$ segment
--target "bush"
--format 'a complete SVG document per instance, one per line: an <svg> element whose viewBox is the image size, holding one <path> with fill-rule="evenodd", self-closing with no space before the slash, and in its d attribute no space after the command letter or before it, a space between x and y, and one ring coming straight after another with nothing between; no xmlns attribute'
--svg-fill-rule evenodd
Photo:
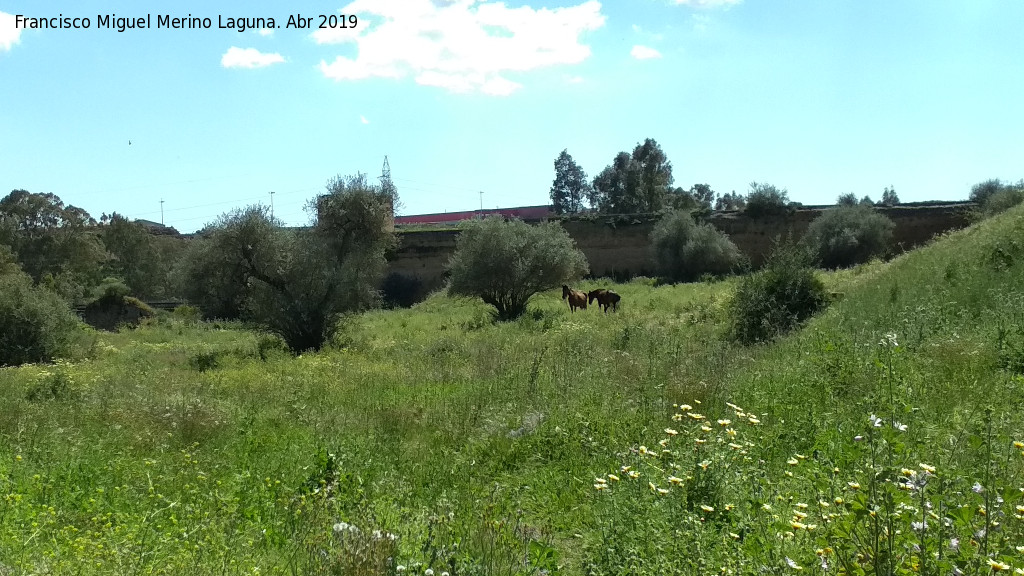
<svg viewBox="0 0 1024 576"><path fill-rule="evenodd" d="M740 259L740 252L733 242L723 233L707 223L697 224L687 212L677 211L668 214L657 223L651 235L651 240L655 253L655 260L660 274L666 281L693 281L707 274L719 276L729 273L736 267Z"/></svg>
<svg viewBox="0 0 1024 576"><path fill-rule="evenodd" d="M777 246L764 269L744 278L729 306L731 321L731 337L740 342L746 344L769 340L798 326L827 305L829 299L826 289L811 267L809 254L800 247L786 244Z"/></svg>
<svg viewBox="0 0 1024 576"><path fill-rule="evenodd" d="M449 294L476 297L495 307L499 321L515 319L524 313L529 299L538 292L553 288L587 273L588 267L585 256L576 248L573 240L558 223L543 223L533 227L517 219L506 223L502 218L489 218L470 223L459 237L456 250L449 263L450 277Z"/></svg>
<svg viewBox="0 0 1024 576"><path fill-rule="evenodd" d="M56 294L43 288L34 287L29 277L21 273L0 274L0 366L10 366L36 362L47 362L70 354L81 333L79 320L64 301Z"/></svg>
<svg viewBox="0 0 1024 576"><path fill-rule="evenodd" d="M861 205L846 205L827 210L810 224L803 241L820 266L827 268L843 268L866 262L877 256L881 256L889 249L892 239L894 224L889 218L870 207Z"/></svg>
<svg viewBox="0 0 1024 576"><path fill-rule="evenodd" d="M172 310L171 316L187 325L197 325L202 319L202 312L198 307L187 305L179 305Z"/></svg>
<svg viewBox="0 0 1024 576"><path fill-rule="evenodd" d="M88 304L91 305L119 305L123 304L125 298L130 295L130 290L126 284L118 278L114 277L107 277L92 292L92 296Z"/></svg>
<svg viewBox="0 0 1024 576"><path fill-rule="evenodd" d="M1005 186L987 198L982 208L986 216L991 216L1005 211L1015 206L1024 202L1024 184L1019 184L1015 186Z"/></svg>
<svg viewBox="0 0 1024 576"><path fill-rule="evenodd" d="M786 215L788 202L788 190L776 188L774 185L752 182L750 191L747 196L745 210L747 214L753 217L758 217L768 215Z"/></svg>

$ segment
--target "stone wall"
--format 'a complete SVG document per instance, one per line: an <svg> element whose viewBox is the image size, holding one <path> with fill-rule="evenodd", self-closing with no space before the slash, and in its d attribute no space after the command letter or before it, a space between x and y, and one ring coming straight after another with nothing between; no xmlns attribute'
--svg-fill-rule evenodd
<svg viewBox="0 0 1024 576"><path fill-rule="evenodd" d="M563 226L586 256L593 276L621 279L642 275L654 275L654 266L649 237L656 220L649 217L599 217L592 220L581 219L563 221ZM829 207L814 207L795 211L785 216L751 218L742 213L719 212L712 215L708 221L727 234L742 252L749 257L755 266L762 263L777 236L792 233L794 240L802 237L811 222ZM389 271L418 278L427 292L442 287L444 280L444 268L455 248L458 230L398 232L402 243L389 264ZM907 250L931 240L935 235L967 226L973 203L951 203L940 205L883 207L876 208L895 222L894 244L898 250Z"/></svg>

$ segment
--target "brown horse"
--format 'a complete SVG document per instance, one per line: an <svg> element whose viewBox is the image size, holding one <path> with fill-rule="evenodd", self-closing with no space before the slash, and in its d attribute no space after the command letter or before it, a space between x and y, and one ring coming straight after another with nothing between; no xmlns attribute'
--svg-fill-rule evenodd
<svg viewBox="0 0 1024 576"><path fill-rule="evenodd" d="M566 285L562 285L562 300L568 300L571 312L574 312L576 308L586 309L588 302L586 293L576 290L571 289Z"/></svg>
<svg viewBox="0 0 1024 576"><path fill-rule="evenodd" d="M592 304L595 299L602 308L606 314L610 305L614 311L617 311L617 304L621 298L616 292L606 289L596 289L587 293L588 302Z"/></svg>

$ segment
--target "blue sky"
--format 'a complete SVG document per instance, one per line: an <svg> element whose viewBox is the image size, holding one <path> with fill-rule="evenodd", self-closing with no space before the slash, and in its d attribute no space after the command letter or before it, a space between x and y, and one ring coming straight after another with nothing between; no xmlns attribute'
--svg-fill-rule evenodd
<svg viewBox="0 0 1024 576"><path fill-rule="evenodd" d="M565 148L591 177L646 137L657 139L672 162L676 186L709 183L716 192L746 192L752 180L787 188L792 201L828 204L845 191L878 199L891 184L903 201L966 198L972 184L992 177L1016 181L1024 176L1024 86L1023 1L773 1L681 0L487 2L467 0L358 0L353 3L249 3L93 1L53 2L0 0L0 195L17 188L51 193L94 214L112 212L159 221L162 198L166 223L188 233L233 208L274 199L275 214L291 225L309 221L303 207L333 176L361 171L377 177L386 154L407 214L475 209L482 199L485 207L547 204L555 157ZM304 16L354 14L360 19L354 31L286 29L289 14ZM16 30L16 14L33 17L89 17L91 29ZM98 29L97 14L151 15L151 29ZM211 18L211 29L156 29L157 14ZM218 29L230 17L273 17L277 26L273 31Z"/></svg>

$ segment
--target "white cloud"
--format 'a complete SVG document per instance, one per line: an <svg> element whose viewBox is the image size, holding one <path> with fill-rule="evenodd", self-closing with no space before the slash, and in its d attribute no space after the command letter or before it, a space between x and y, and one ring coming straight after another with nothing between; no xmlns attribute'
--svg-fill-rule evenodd
<svg viewBox="0 0 1024 576"><path fill-rule="evenodd" d="M231 47L222 57L221 62L222 66L226 68L238 67L243 68L256 68L268 66L276 63L280 63L285 61L283 57L277 53L262 53L253 48L244 49L236 47Z"/></svg>
<svg viewBox="0 0 1024 576"><path fill-rule="evenodd" d="M266 37L271 36L274 34L274 30L270 28L262 28L257 31L258 35Z"/></svg>
<svg viewBox="0 0 1024 576"><path fill-rule="evenodd" d="M411 76L421 85L434 86L455 92L479 92L492 95L507 95L520 88L520 84L505 77L508 72L522 72L549 66L580 63L591 55L590 47L579 42L582 33L602 27L605 21L599 1L591 0L572 7L535 9L528 6L509 8L502 2L483 2L475 0L356 0L341 10L342 14L360 14L359 26L354 29L319 30L311 35L318 44L354 43L356 57L337 56L333 62L321 61L320 69L324 76L337 80L356 80L373 77L400 78Z"/></svg>
<svg viewBox="0 0 1024 576"><path fill-rule="evenodd" d="M16 44L20 42L21 29L15 27L15 19L14 15L0 11L0 51L8 51Z"/></svg>
<svg viewBox="0 0 1024 576"><path fill-rule="evenodd" d="M742 0L673 0L676 5L685 5L697 8L715 8L721 6L728 6L738 4L742 2Z"/></svg>
<svg viewBox="0 0 1024 576"><path fill-rule="evenodd" d="M583 77L576 75L566 76L565 79L566 83L571 84L580 84L585 81Z"/></svg>
<svg viewBox="0 0 1024 576"><path fill-rule="evenodd" d="M641 60L657 58L661 58L661 53L655 49L646 46L634 45L630 53L633 58Z"/></svg>
<svg viewBox="0 0 1024 576"><path fill-rule="evenodd" d="M365 125L370 123L370 121L366 119L366 117L361 115L360 118L361 123Z"/></svg>

